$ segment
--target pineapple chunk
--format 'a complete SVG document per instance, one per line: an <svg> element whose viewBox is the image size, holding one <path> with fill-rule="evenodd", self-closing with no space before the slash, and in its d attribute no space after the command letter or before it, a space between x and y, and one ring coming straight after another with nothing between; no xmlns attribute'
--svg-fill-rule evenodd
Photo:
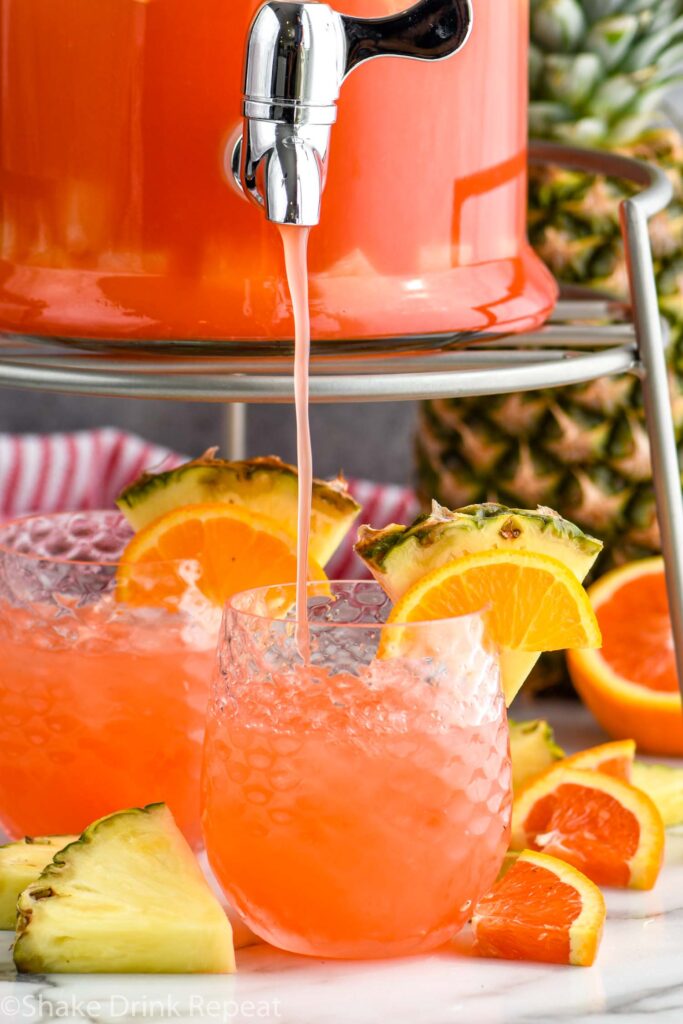
<svg viewBox="0 0 683 1024"><path fill-rule="evenodd" d="M676 768L665 765L647 763L636 760L633 764L631 781L632 785L645 792L655 804L659 811L666 827L671 827L683 824L683 768Z"/></svg>
<svg viewBox="0 0 683 1024"><path fill-rule="evenodd" d="M548 555L561 561L582 583L602 550L602 542L586 534L551 509L522 510L491 503L472 505L452 511L433 501L431 513L420 515L410 526L391 525L379 530L361 525L355 550L394 603L418 580L428 573L462 556L496 549L525 550ZM500 652L505 678L519 680L519 687L532 670L541 654L511 650Z"/></svg>
<svg viewBox="0 0 683 1024"><path fill-rule="evenodd" d="M231 925L211 891L187 843L165 804L114 813L92 824L77 841L63 849L19 898L14 961L20 973L227 973L235 970Z"/></svg>
<svg viewBox="0 0 683 1024"><path fill-rule="evenodd" d="M42 871L51 861L55 853L76 840L78 836L64 835L66 836L27 837L0 847L0 930L14 930L17 913L17 901L22 891L39 876Z"/></svg>
<svg viewBox="0 0 683 1024"><path fill-rule="evenodd" d="M296 468L273 456L234 462L214 458L216 449L210 449L200 458L169 471L156 474L146 473L123 491L116 504L136 532L162 515L181 506L211 502L235 504L273 519L292 535L296 537L298 476ZM328 482L315 479L313 485L310 549L311 556L322 566L327 563L343 540L360 510L358 503L353 499L343 477Z"/></svg>
<svg viewBox="0 0 683 1024"><path fill-rule="evenodd" d="M510 746L512 765L513 788L517 789L527 781L548 768L556 761L565 756L565 752L556 744L551 726L544 720L534 720L520 723L509 719Z"/></svg>

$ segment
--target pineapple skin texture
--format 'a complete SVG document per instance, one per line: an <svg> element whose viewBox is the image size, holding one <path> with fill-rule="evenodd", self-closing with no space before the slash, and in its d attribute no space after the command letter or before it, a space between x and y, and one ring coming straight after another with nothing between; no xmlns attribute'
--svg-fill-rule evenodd
<svg viewBox="0 0 683 1024"><path fill-rule="evenodd" d="M509 504L547 504L605 541L606 552L599 569L660 552L660 545L640 384L634 376L611 378L572 387L509 396L425 403L421 411L417 450L420 495L425 502L434 497L450 506L499 499ZM650 222L660 308L670 326L669 377L679 452L683 454L683 139L670 121L659 113L669 88L681 82L680 61L674 59L681 42L682 0L531 0L530 136L602 148L660 164L673 183L675 198L670 207ZM559 167L530 168L528 235L533 246L560 281L597 289L620 298L627 296L627 276L618 216L619 202L632 192L625 184Z"/></svg>
<svg viewBox="0 0 683 1024"><path fill-rule="evenodd" d="M158 804L119 812L95 822L73 843L62 850L19 898L14 961L19 973L232 973L235 969L232 930L226 914L210 890L190 848L165 804Z"/></svg>

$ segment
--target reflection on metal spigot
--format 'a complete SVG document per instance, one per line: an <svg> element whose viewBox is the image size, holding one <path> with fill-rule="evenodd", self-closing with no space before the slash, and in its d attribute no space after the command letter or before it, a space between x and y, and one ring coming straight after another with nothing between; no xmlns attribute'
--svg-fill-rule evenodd
<svg viewBox="0 0 683 1024"><path fill-rule="evenodd" d="M236 143L232 159L232 171L241 190L263 208L268 220L281 224L314 225L319 222L321 197L325 182L329 136L329 126L307 125L295 126L276 122L245 119L245 133Z"/></svg>
<svg viewBox="0 0 683 1024"><path fill-rule="evenodd" d="M309 226L319 223L322 193L325 183L331 128L337 116L336 103L343 80L357 65L378 56L400 56L423 60L439 60L454 54L465 44L472 27L471 0L422 0L404 12L381 19L355 19L341 15L325 3L271 0L258 10L251 26L247 43L243 108L244 129L232 155L232 171L243 192L263 209L268 219L276 223Z"/></svg>

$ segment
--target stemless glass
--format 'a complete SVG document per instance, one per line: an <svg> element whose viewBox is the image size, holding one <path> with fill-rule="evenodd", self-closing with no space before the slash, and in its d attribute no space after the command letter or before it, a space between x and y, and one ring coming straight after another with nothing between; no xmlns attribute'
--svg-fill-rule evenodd
<svg viewBox="0 0 683 1024"><path fill-rule="evenodd" d="M218 631L217 614L193 587L194 562L135 565L127 574L136 596L131 604L117 598L117 572L121 553L133 533L118 513L101 511L28 517L0 526L0 826L11 836L78 832L98 817L119 809L164 799L193 845L200 844L199 783L204 722ZM182 596L159 607L145 607L146 593L173 574L189 581Z"/></svg>
<svg viewBox="0 0 683 1024"><path fill-rule="evenodd" d="M507 725L496 654L485 644L484 615L476 614L440 622L384 625L390 603L375 582L310 583L308 631L282 610L291 604L291 588L266 588L238 594L227 603L219 640L219 656L205 739L202 824L209 862L225 893L257 934L285 950L319 956L349 958L414 954L447 941L466 921L474 904L494 881L508 844L511 795Z"/></svg>

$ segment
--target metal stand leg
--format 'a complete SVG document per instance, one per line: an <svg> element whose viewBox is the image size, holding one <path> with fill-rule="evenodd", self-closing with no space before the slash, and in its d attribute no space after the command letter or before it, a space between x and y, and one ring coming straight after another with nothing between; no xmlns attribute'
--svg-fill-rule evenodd
<svg viewBox="0 0 683 1024"><path fill-rule="evenodd" d="M642 382L645 410L650 443L654 485L664 561L679 684L683 696L683 499L662 332L647 224L647 218L651 213L641 195L625 201L621 209L622 227L625 236L634 322L642 369Z"/></svg>
<svg viewBox="0 0 683 1024"><path fill-rule="evenodd" d="M226 405L225 410L225 447L226 457L231 460L241 460L245 458L246 446L247 404L239 402L233 402Z"/></svg>

